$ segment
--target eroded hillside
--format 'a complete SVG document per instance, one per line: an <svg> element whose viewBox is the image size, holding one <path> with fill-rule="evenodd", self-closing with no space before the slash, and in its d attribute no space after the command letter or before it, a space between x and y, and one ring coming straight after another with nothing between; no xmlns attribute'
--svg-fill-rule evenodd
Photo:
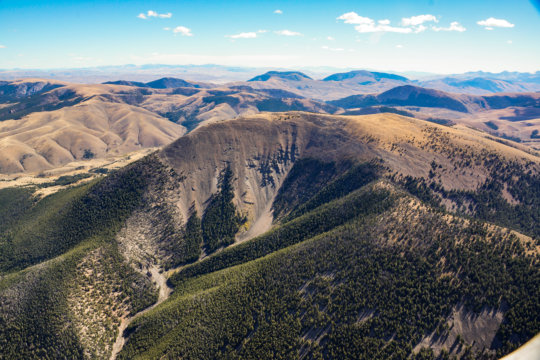
<svg viewBox="0 0 540 360"><path fill-rule="evenodd" d="M495 358L516 348L540 331L538 320L539 256L540 159L526 147L508 146L487 134L463 127L448 127L393 114L342 116L291 112L260 114L204 124L158 152L102 178L72 186L41 199L33 197L33 189L0 189L7 217L0 223L1 311L0 341L5 356L50 357L60 353L89 358L214 358L218 357L265 358L368 358L431 358L448 353L461 357ZM25 347L27 338L36 339L33 347Z"/></svg>

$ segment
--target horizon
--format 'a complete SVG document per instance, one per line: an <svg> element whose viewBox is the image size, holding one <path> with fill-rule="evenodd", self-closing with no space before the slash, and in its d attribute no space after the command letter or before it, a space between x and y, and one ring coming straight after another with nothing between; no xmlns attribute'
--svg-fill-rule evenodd
<svg viewBox="0 0 540 360"><path fill-rule="evenodd" d="M536 70L525 71L511 70L507 69L498 71L488 71L481 69L474 69L461 72L431 72L407 69L403 70L383 69L365 67L335 66L320 65L318 66L301 66L291 67L269 66L253 66L231 65L226 65L215 63L192 64L188 63L184 64L175 64L155 63L133 64L127 63L115 65L108 64L92 66L88 66L37 68L26 68L22 67L8 68L0 68L0 71L15 71L19 70L32 71L70 70L86 70L108 68L123 67L127 68L132 67L142 68L155 67L191 67L195 68L214 67L232 68L274 71L313 71L312 69L324 68L333 70L356 71L382 72L399 74L400 73L424 73L432 75L458 75L470 73L489 73L493 74L514 73L523 73L534 74L540 71L540 67Z"/></svg>
<svg viewBox="0 0 540 360"><path fill-rule="evenodd" d="M216 1L190 2L158 1L149 6L142 1L79 1L74 3L63 0L43 1L10 0L0 3L0 70L41 70L84 69L101 67L158 65L193 66L216 65L230 67L288 69L326 67L338 69L366 69L393 73L422 72L437 74L457 74L480 71L498 73L505 71L534 73L540 70L540 46L534 34L540 33L540 20L538 1L481 1L471 4L464 0L448 4L437 0L393 1L389 5L370 0L360 5L351 1L338 1L322 6L322 2L240 2L224 5Z"/></svg>
<svg viewBox="0 0 540 360"><path fill-rule="evenodd" d="M298 72L308 76L314 80L319 81L333 74L361 71L385 73L403 76L412 81L421 81L456 76L476 75L480 78L484 73L496 80L498 76L509 74L527 74L532 75L540 73L540 70L533 72L524 72L504 70L499 72L487 72L482 70L470 71L459 73L437 73L417 71L401 71L361 68L320 66L316 67L261 67L231 66L216 64L202 64L198 65L192 64L179 65L159 64L144 64L140 65L127 64L123 65L108 65L88 67L68 68L33 69L16 68L12 69L0 69L0 81L9 81L33 79L54 80L75 83L100 83L120 80L148 82L165 78L176 78L190 81L211 82L218 84L223 84L240 81L246 81L256 76L274 71L279 72ZM217 70L218 72L206 71L200 71L204 68ZM110 72L114 69L125 72L117 74ZM159 70L160 68L169 69L169 72ZM219 69L226 72L225 74L219 74ZM182 73L177 71L183 69ZM239 76L234 76L235 72Z"/></svg>

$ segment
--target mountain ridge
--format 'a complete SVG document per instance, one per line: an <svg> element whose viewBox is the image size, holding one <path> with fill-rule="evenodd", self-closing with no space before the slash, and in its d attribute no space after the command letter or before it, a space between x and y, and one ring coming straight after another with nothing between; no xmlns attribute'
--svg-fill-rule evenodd
<svg viewBox="0 0 540 360"><path fill-rule="evenodd" d="M0 270L0 303L0 319L0 339L5 356L47 356L60 353L85 358L154 358L183 356L260 358L264 357L383 358L396 354L405 358L434 358L447 352L461 358L483 354L488 360L506 354L531 338L539 328L537 312L539 237L538 219L540 163L538 156L496 141L490 135L465 127L448 127L394 114L346 116L290 112L257 114L203 125L157 152L112 173L81 185L70 185L37 201L32 199L33 188L0 190L9 218L0 222ZM35 348L25 346L27 338L40 339ZM55 241L65 233L67 241Z"/></svg>

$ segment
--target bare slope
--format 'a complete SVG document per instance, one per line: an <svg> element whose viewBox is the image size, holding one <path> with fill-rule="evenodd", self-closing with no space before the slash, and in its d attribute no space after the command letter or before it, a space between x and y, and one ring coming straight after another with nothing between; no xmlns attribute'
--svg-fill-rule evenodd
<svg viewBox="0 0 540 360"><path fill-rule="evenodd" d="M146 110L125 104L112 103L95 100L90 100L76 106L68 107L54 111L33 113L19 120L7 120L0 123L0 172L5 173L30 172L38 172L62 165L76 160L96 158L127 153L138 149L165 145L180 136L185 132L183 127Z"/></svg>
<svg viewBox="0 0 540 360"><path fill-rule="evenodd" d="M447 190L474 191L491 176L492 169L484 159L491 157L523 165L529 164L532 171L540 171L539 158L527 152L527 148L511 147L496 141L486 134L463 127L450 128L424 121L392 114L380 114L365 116L339 116L293 112L280 114L262 114L206 125L177 140L162 151L159 157L185 179L180 185L181 198L176 205L186 220L189 215L189 209L193 204L200 214L204 209L210 196L217 191L218 175L223 168L230 166L234 174L235 203L241 212L248 214L250 224L255 223L265 212L296 159L309 157L327 161L336 161L340 159L352 159L359 161L382 159L389 171L398 175L435 179Z"/></svg>
<svg viewBox="0 0 540 360"><path fill-rule="evenodd" d="M504 93L479 96L451 93L414 86L408 85L397 87L379 94L363 95L355 95L328 103L346 109L345 114L362 114L380 111L392 111L446 125L459 124L467 125L513 141L520 142L540 149L540 110L540 95L536 93Z"/></svg>

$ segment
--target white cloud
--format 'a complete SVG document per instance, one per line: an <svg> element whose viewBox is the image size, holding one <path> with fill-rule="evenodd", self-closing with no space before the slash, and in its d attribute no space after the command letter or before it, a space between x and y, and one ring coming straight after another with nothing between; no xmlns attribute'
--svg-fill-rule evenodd
<svg viewBox="0 0 540 360"><path fill-rule="evenodd" d="M442 31L453 31L462 32L466 31L466 28L462 26L459 22L452 22L449 27L445 28L443 27L439 27L433 26L432 29L437 32Z"/></svg>
<svg viewBox="0 0 540 360"><path fill-rule="evenodd" d="M512 44L512 40L508 40L507 43L508 44Z"/></svg>
<svg viewBox="0 0 540 360"><path fill-rule="evenodd" d="M6 48L6 46L4 45L0 45L0 48Z"/></svg>
<svg viewBox="0 0 540 360"><path fill-rule="evenodd" d="M277 9L273 12L276 14L283 14L283 11L279 9Z"/></svg>
<svg viewBox="0 0 540 360"><path fill-rule="evenodd" d="M412 28L398 27L394 27L389 25L390 21L386 19L379 21L377 25L374 20L370 18L361 16L354 12L350 12L342 15L337 18L337 20L343 20L344 23L357 25L354 27L358 32L363 33L385 32L406 33L410 33L414 30Z"/></svg>
<svg viewBox="0 0 540 360"><path fill-rule="evenodd" d="M373 19L366 17L359 16L357 13L353 12L349 12L342 15L337 18L337 20L342 20L345 22L343 23L352 24L357 24L355 25L364 24L368 25L374 23Z"/></svg>
<svg viewBox="0 0 540 360"><path fill-rule="evenodd" d="M332 51L336 51L336 52L340 51L344 51L346 49L340 48L333 48L326 46L322 46L321 48L325 50Z"/></svg>
<svg viewBox="0 0 540 360"><path fill-rule="evenodd" d="M172 30L171 29L170 27L164 27L163 30L168 31Z"/></svg>
<svg viewBox="0 0 540 360"><path fill-rule="evenodd" d="M331 36L327 36L327 38L326 39L330 41L334 41L335 39Z"/></svg>
<svg viewBox="0 0 540 360"><path fill-rule="evenodd" d="M148 10L146 14L144 13L140 13L137 17L141 19L147 19L152 17L165 18L170 18L172 17L172 13L169 12L167 13L160 14L152 10Z"/></svg>
<svg viewBox="0 0 540 360"><path fill-rule="evenodd" d="M173 29L173 33L178 34L176 33L180 33L183 36L193 36L190 29L186 27L182 26L178 26Z"/></svg>
<svg viewBox="0 0 540 360"><path fill-rule="evenodd" d="M496 27L507 28L513 28L515 25L504 19L498 19L491 17L490 18L483 20L477 22L478 25L483 26L484 26L486 30L494 30L492 29Z"/></svg>
<svg viewBox="0 0 540 360"><path fill-rule="evenodd" d="M423 15L421 15L413 16L409 18L402 18L402 25L405 26L415 26L423 24L425 22L438 22L437 18L433 15L427 14Z"/></svg>
<svg viewBox="0 0 540 360"><path fill-rule="evenodd" d="M395 48L399 48L399 49L403 48L403 45L399 44L395 46L397 47Z"/></svg>
<svg viewBox="0 0 540 360"><path fill-rule="evenodd" d="M275 31L276 34L284 36L302 36L302 34L301 33L288 30L278 30L280 31Z"/></svg>
<svg viewBox="0 0 540 360"><path fill-rule="evenodd" d="M354 12L349 12L338 17L337 20L342 20L344 23L356 25L353 27L360 33L380 33L389 32L407 34L419 34L429 29L424 23L429 22L439 23L439 21L436 16L429 14L419 15L401 19L401 26L390 26L390 19L383 19L376 21L370 18L361 16ZM443 27L431 26L431 29L437 32L442 31L452 31L463 32L467 30L458 22L453 22L447 27Z"/></svg>
<svg viewBox="0 0 540 360"><path fill-rule="evenodd" d="M356 25L355 28L358 32L363 33L384 32L405 33L409 33L413 32L412 28L398 27L394 27L389 25L385 25L377 24L379 25L369 24L359 24L361 25Z"/></svg>
<svg viewBox="0 0 540 360"><path fill-rule="evenodd" d="M415 33L419 33L424 31L428 28L427 27L423 25L420 25L416 27L415 26L414 31Z"/></svg>
<svg viewBox="0 0 540 360"><path fill-rule="evenodd" d="M257 37L257 33L255 32L245 32L241 33L233 35L228 35L224 36L233 39L244 39L255 38Z"/></svg>
<svg viewBox="0 0 540 360"><path fill-rule="evenodd" d="M267 33L267 30L258 30L257 33Z"/></svg>

